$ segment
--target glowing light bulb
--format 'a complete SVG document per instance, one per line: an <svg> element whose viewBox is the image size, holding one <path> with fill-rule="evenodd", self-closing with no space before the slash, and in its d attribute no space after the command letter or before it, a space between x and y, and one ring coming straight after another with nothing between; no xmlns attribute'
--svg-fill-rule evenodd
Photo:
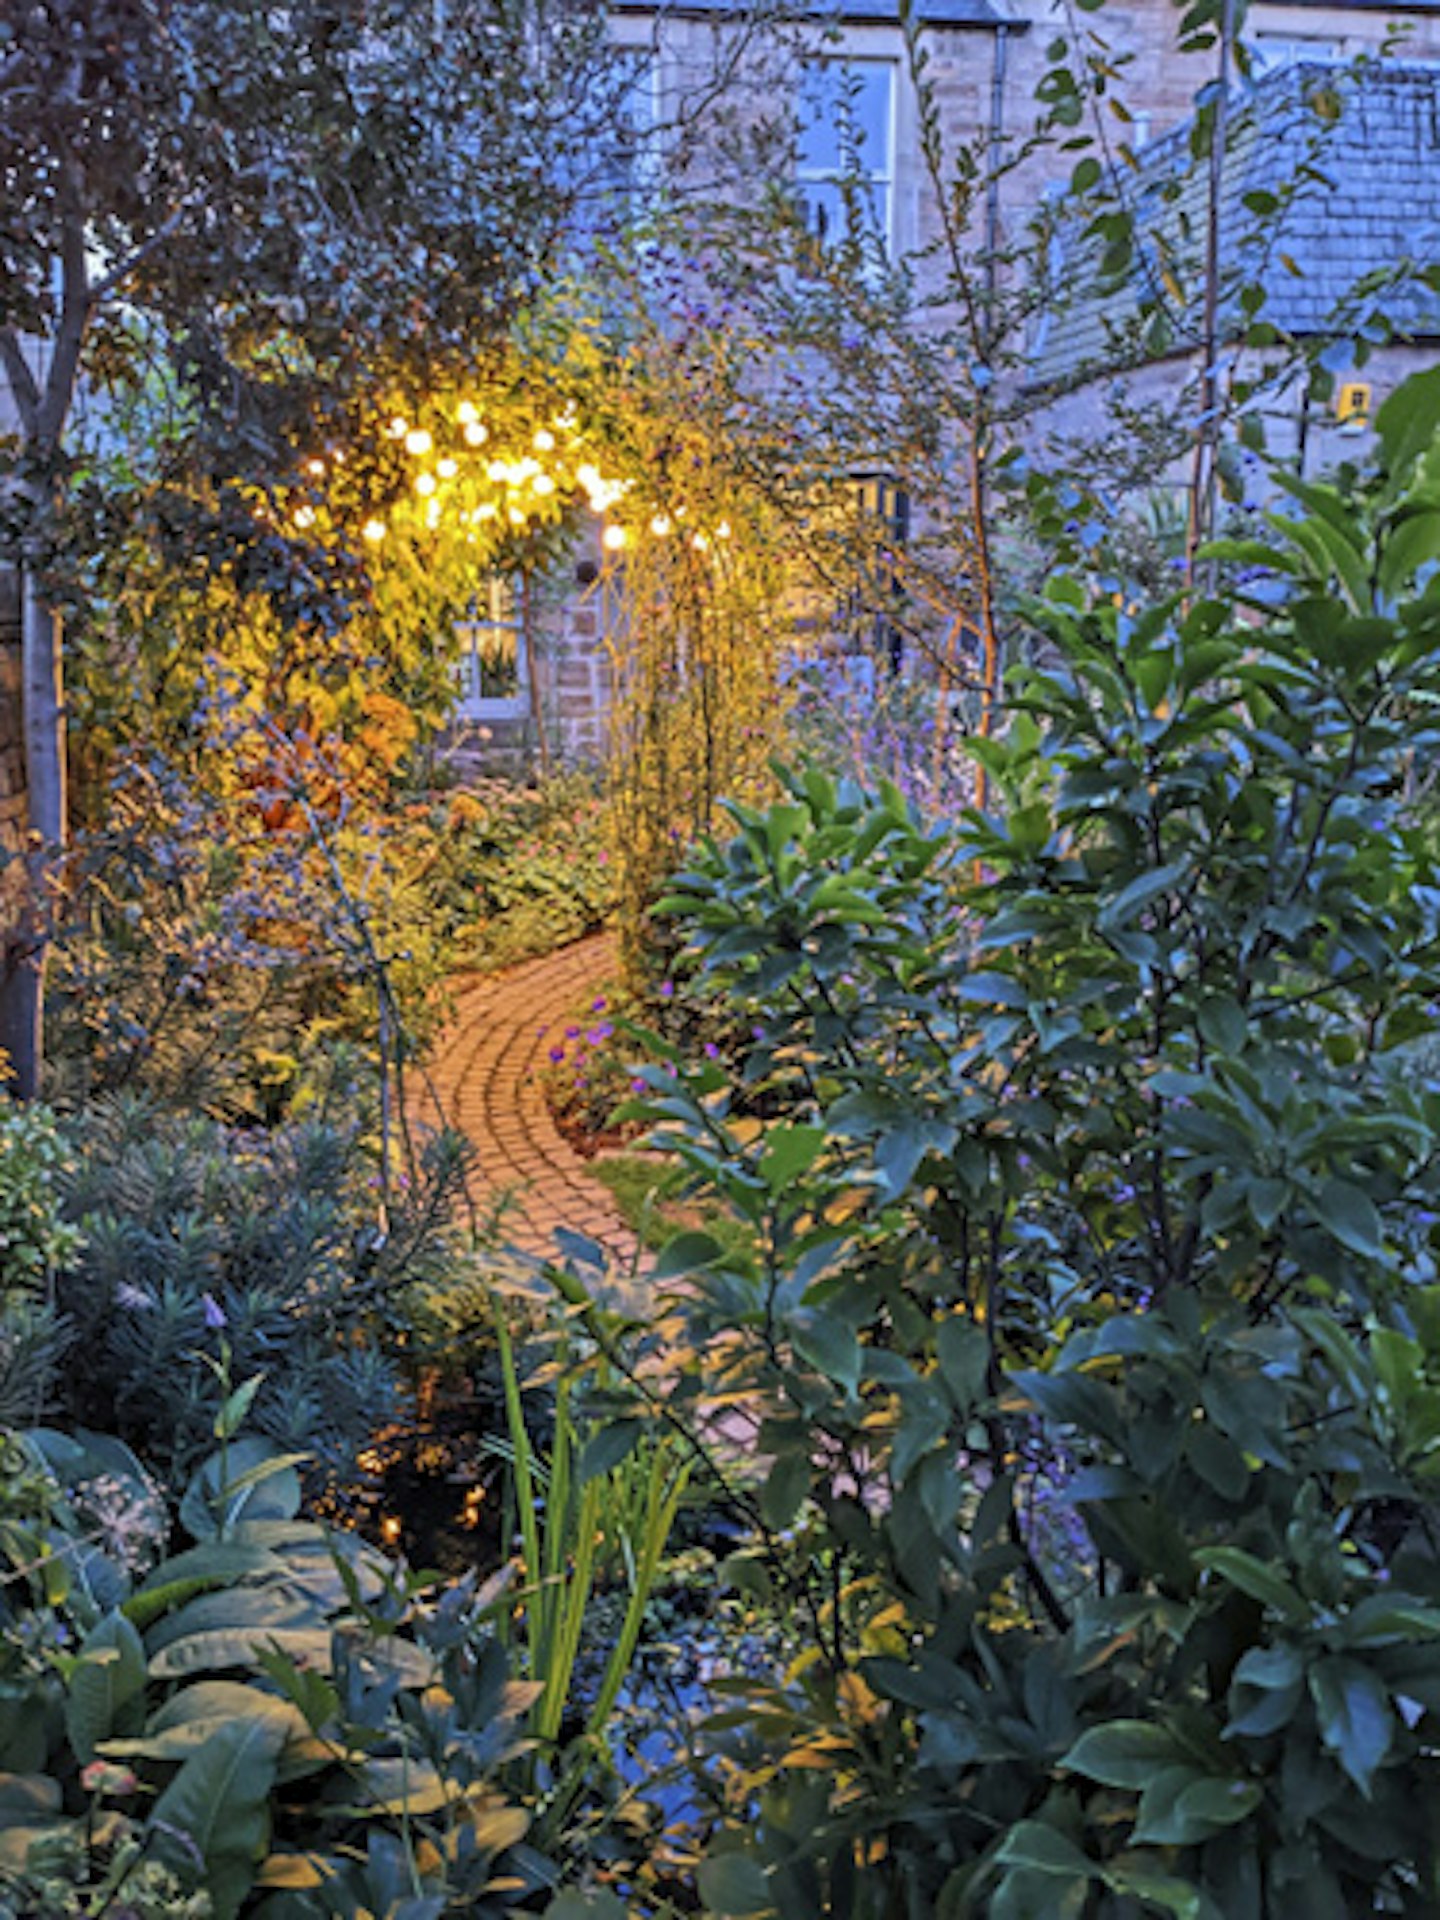
<svg viewBox="0 0 1440 1920"><path fill-rule="evenodd" d="M473 447L477 447L485 443L488 438L488 430L479 420L471 420L464 423L463 436L467 444Z"/></svg>
<svg viewBox="0 0 1440 1920"><path fill-rule="evenodd" d="M300 506L294 513L294 523L298 528L305 529L313 525L316 517L314 510L307 506Z"/></svg>
<svg viewBox="0 0 1440 1920"><path fill-rule="evenodd" d="M523 509L512 505L507 512L511 524L517 527L523 527L526 523L526 515Z"/></svg>
<svg viewBox="0 0 1440 1920"><path fill-rule="evenodd" d="M669 516L662 514L656 514L650 521L650 530L656 537L663 538L668 536L673 530L673 523Z"/></svg>
<svg viewBox="0 0 1440 1920"><path fill-rule="evenodd" d="M440 503L436 499L432 499L427 502L426 515L426 523L428 528L432 530L438 526L440 517Z"/></svg>
<svg viewBox="0 0 1440 1920"><path fill-rule="evenodd" d="M306 462L305 468L306 472L315 477L323 477L326 470L324 460L314 456Z"/></svg>
<svg viewBox="0 0 1440 1920"><path fill-rule="evenodd" d="M553 450L556 444L554 434L547 429L541 428L535 432L532 443L537 451L546 452Z"/></svg>
<svg viewBox="0 0 1440 1920"><path fill-rule="evenodd" d="M603 546L609 551L617 552L623 549L628 543L628 534L625 528L615 525L606 528L602 537Z"/></svg>
<svg viewBox="0 0 1440 1920"><path fill-rule="evenodd" d="M437 483L434 475L424 472L417 477L414 484L417 492L424 496L429 496L435 494Z"/></svg>
<svg viewBox="0 0 1440 1920"><path fill-rule="evenodd" d="M433 438L429 431L423 428L418 427L409 430L405 436L405 446L407 451L416 456L423 456L433 448Z"/></svg>
<svg viewBox="0 0 1440 1920"><path fill-rule="evenodd" d="M509 474L509 468L506 462L497 459L488 463L486 470L487 479L496 484L502 483L508 480Z"/></svg>
<svg viewBox="0 0 1440 1920"><path fill-rule="evenodd" d="M479 409L473 401L466 399L459 402L456 411L456 417L461 426L472 424L479 420Z"/></svg>
<svg viewBox="0 0 1440 1920"><path fill-rule="evenodd" d="M495 519L498 515L498 508L494 502L483 502L475 511L474 517L477 523Z"/></svg>
<svg viewBox="0 0 1440 1920"><path fill-rule="evenodd" d="M546 496L553 494L556 489L556 483L550 475L543 473L536 477L533 483L533 490L537 495Z"/></svg>
<svg viewBox="0 0 1440 1920"><path fill-rule="evenodd" d="M391 419L388 429L390 437L397 439L404 439L409 431L408 421L401 417Z"/></svg>
<svg viewBox="0 0 1440 1920"><path fill-rule="evenodd" d="M716 540L728 540L731 536L731 528L728 520L721 520L714 529Z"/></svg>
<svg viewBox="0 0 1440 1920"><path fill-rule="evenodd" d="M385 525L382 521L373 518L365 522L362 532L365 540L373 544L378 543L385 538L387 530Z"/></svg>
<svg viewBox="0 0 1440 1920"><path fill-rule="evenodd" d="M444 457L437 464L437 472L442 479L453 479L459 471L458 462L450 457Z"/></svg>
<svg viewBox="0 0 1440 1920"><path fill-rule="evenodd" d="M691 544L695 551L702 553L708 552L710 547L710 541L704 533L698 532L692 536Z"/></svg>

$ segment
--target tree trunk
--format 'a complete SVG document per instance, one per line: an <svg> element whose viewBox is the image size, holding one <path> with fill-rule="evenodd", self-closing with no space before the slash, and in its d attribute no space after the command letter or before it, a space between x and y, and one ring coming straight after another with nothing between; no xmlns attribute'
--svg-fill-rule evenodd
<svg viewBox="0 0 1440 1920"><path fill-rule="evenodd" d="M32 576L27 573L22 582L22 727L28 806L25 903L20 924L10 932L0 976L0 1043L9 1059L12 1091L23 1100L39 1095L44 1056L43 1029L44 976L54 895L53 874L66 837L66 749L61 667L61 626L59 614L47 604Z"/></svg>

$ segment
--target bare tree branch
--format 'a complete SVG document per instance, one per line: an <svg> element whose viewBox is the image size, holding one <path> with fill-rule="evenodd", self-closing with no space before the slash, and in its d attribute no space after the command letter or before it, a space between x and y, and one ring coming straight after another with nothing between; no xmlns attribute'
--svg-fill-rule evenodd
<svg viewBox="0 0 1440 1920"><path fill-rule="evenodd" d="M33 373L25 357L14 328L7 326L0 328L0 354L26 437L34 438L40 402L40 393Z"/></svg>
<svg viewBox="0 0 1440 1920"><path fill-rule="evenodd" d="M119 287L159 248L177 231L183 217L195 203L196 196L190 195L180 201L161 224L112 270L94 282L90 288L91 306L100 304Z"/></svg>

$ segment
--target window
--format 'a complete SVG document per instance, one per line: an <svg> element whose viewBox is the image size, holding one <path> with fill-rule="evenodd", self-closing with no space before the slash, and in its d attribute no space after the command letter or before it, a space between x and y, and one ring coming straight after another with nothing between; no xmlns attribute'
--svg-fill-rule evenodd
<svg viewBox="0 0 1440 1920"><path fill-rule="evenodd" d="M471 718L504 718L524 712L528 667L519 599L514 583L506 576L493 575L488 582L473 619L458 624L456 630L462 649L459 665L460 711Z"/></svg>
<svg viewBox="0 0 1440 1920"><path fill-rule="evenodd" d="M797 182L810 227L822 245L874 236L888 252L892 234L894 170L894 63L888 60L813 60L803 69L797 155Z"/></svg>
<svg viewBox="0 0 1440 1920"><path fill-rule="evenodd" d="M861 579L848 610L847 627L872 662L883 661L892 675L902 670L905 637L899 622L905 599L901 573L904 552L910 542L911 504L908 492L892 475L884 472L853 473L848 484L859 514L863 547L860 558Z"/></svg>
<svg viewBox="0 0 1440 1920"><path fill-rule="evenodd" d="M1331 36L1283 34L1258 31L1249 45L1251 78L1257 81L1271 74L1296 66L1314 62L1333 63L1341 59L1341 44Z"/></svg>
<svg viewBox="0 0 1440 1920"><path fill-rule="evenodd" d="M612 48L598 90L600 97L596 103L601 119L590 187L586 194L603 206L624 212L655 187L659 176L659 65L650 49Z"/></svg>

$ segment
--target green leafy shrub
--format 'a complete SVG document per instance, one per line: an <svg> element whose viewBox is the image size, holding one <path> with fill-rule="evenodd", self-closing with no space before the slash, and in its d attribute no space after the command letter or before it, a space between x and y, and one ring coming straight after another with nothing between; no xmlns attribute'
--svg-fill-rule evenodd
<svg viewBox="0 0 1440 1920"><path fill-rule="evenodd" d="M53 1115L41 1106L0 1109L0 1426L39 1418L45 1409L65 1334L54 1305L53 1292L57 1274L76 1258L80 1245L79 1231L62 1217L61 1182L70 1162L65 1142Z"/></svg>
<svg viewBox="0 0 1440 1920"><path fill-rule="evenodd" d="M720 1066L650 1080L657 1138L750 1228L750 1245L683 1233L658 1263L694 1345L642 1410L710 1432L716 1400L757 1410L763 1483L731 1489L754 1534L729 1573L807 1621L811 1649L714 1736L731 1770L733 1818L700 1871L700 1896L716 1914L1126 1917L1161 1912L1196 1920L1434 1912L1440 1868L1430 1821L1440 1709L1440 1571L1433 1540L1440 1391L1439 1093L1422 1044L1436 1027L1440 877L1410 807L1414 769L1440 748L1440 374L1405 387L1380 414L1381 469L1333 487L1288 482L1296 511L1271 517L1268 541L1216 550L1236 578L1231 597L1143 604L1059 577L1032 615L1045 666L1024 680L1005 739L982 746L995 808L954 828L923 826L893 789L874 796L811 773L678 880L674 899L712 976L763 1032L746 1069L774 1116L757 1131Z"/></svg>
<svg viewBox="0 0 1440 1920"><path fill-rule="evenodd" d="M531 789L493 780L458 792L432 809L434 911L446 929L457 965L496 968L549 952L604 926L614 900L614 878L604 838L602 808L591 779L571 773Z"/></svg>
<svg viewBox="0 0 1440 1920"><path fill-rule="evenodd" d="M210 1444L219 1386L193 1356L215 1352L221 1327L237 1372L264 1376L251 1414L256 1428L284 1447L312 1454L318 1476L332 1482L352 1469L355 1450L399 1405L404 1387L398 1355L407 1329L406 1289L441 1272L450 1252L449 1215L464 1164L450 1141L438 1142L415 1189L400 1183L382 1206L375 1152L347 1111L256 1131L164 1111L151 1100L120 1098L87 1108L70 1126L76 1164L68 1185L67 1208L83 1225L84 1247L60 1287L60 1303L73 1336L62 1392L75 1417L119 1432L169 1471L183 1472Z"/></svg>
<svg viewBox="0 0 1440 1920"><path fill-rule="evenodd" d="M512 1686L485 1615L494 1598L466 1581L439 1595L351 1537L296 1519L301 1490L293 1463L263 1440L238 1434L254 1383L230 1393L216 1423L223 1451L202 1464L181 1502L182 1537L172 1540L166 1514L140 1560L92 1536L75 1495L98 1476L154 1492L138 1462L108 1436L37 1433L6 1442L26 1459L25 1496L3 1529L6 1658L27 1647L25 1710L0 1717L0 1897L18 1914L134 1913L226 1920L261 1895L270 1916L472 1914L498 1920L515 1898L544 1888L548 1870L522 1843L530 1820L496 1785L531 1694ZM13 1671L2 1695L7 1710L20 1697Z"/></svg>

